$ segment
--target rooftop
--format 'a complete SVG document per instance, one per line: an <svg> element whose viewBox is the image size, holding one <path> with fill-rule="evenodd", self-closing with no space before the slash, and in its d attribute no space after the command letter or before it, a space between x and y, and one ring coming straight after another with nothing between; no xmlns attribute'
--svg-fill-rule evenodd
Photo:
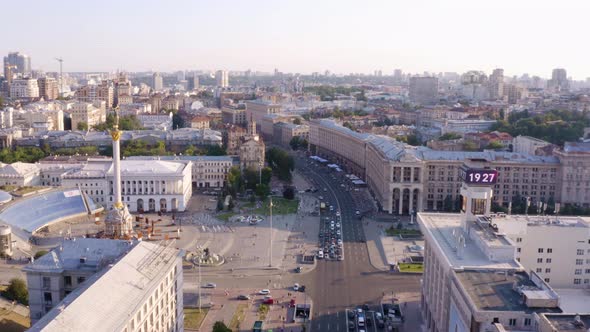
<svg viewBox="0 0 590 332"><path fill-rule="evenodd" d="M457 232L461 231L461 215L449 213L418 213L418 221L422 230L426 237L431 237L435 243L430 244L440 248L452 268L469 268L506 269L522 269L521 265L515 260L513 255L511 259L500 259L493 260L480 249L476 242L468 236L464 236L465 243L462 249L458 249L457 240ZM472 227L478 234L483 244L493 249L495 247L509 247L510 243L503 237L497 237L490 234L483 234L484 231L476 227Z"/></svg>
<svg viewBox="0 0 590 332"><path fill-rule="evenodd" d="M28 265L24 269L25 272L60 272L66 270L97 270L113 262L122 255L131 249L133 243L128 241L107 239L79 238L78 239L66 240L57 248ZM81 258L84 258L85 262L81 262Z"/></svg>
<svg viewBox="0 0 590 332"><path fill-rule="evenodd" d="M536 312L544 312L559 313L562 311L558 308L532 308L526 305L523 299L525 292L527 296L533 296L537 299L544 299L549 300L554 299L554 293L543 290L535 285L526 273L522 272L505 273L504 271L492 270L467 270L463 271L455 271L455 276L469 295L471 300L479 310L498 311L520 311L529 313Z"/></svg>
<svg viewBox="0 0 590 332"><path fill-rule="evenodd" d="M559 294L560 298L560 307L564 312L575 313L590 313L590 309L588 305L590 302L590 289L577 289L572 288L568 289L554 289ZM590 328L590 325L587 326Z"/></svg>
<svg viewBox="0 0 590 332"><path fill-rule="evenodd" d="M586 153L590 152L590 142L565 142L563 150L567 153Z"/></svg>
<svg viewBox="0 0 590 332"><path fill-rule="evenodd" d="M139 160L128 160L126 159L121 161L121 172L122 176L129 175L135 175L148 174L153 175L155 174L164 176L165 175L170 175L181 174L187 164L183 162L177 162L157 160L149 163ZM113 170L112 166L108 169L108 174L112 174Z"/></svg>
<svg viewBox="0 0 590 332"><path fill-rule="evenodd" d="M85 285L75 290L33 326L28 331L58 331L62 332L75 331L123 331L131 315L135 313L138 308L138 304L145 302L146 298L160 283L182 254L182 251L169 247L165 247L155 243L140 242L111 267L107 267L86 281Z"/></svg>
<svg viewBox="0 0 590 332"><path fill-rule="evenodd" d="M581 315L571 314L554 314L548 313L543 315L551 325L553 329L552 331L558 332L567 331L582 332L586 332L590 327L590 314ZM576 318L580 319L575 323Z"/></svg>
<svg viewBox="0 0 590 332"><path fill-rule="evenodd" d="M129 156L124 160L161 160L166 161L171 160L178 161L183 160L212 162L211 161L229 162L233 162L233 158L230 156Z"/></svg>

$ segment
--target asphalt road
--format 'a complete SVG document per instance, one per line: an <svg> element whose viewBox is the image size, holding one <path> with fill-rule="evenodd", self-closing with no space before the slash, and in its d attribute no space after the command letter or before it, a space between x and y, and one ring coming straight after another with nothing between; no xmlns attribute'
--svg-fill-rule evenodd
<svg viewBox="0 0 590 332"><path fill-rule="evenodd" d="M341 212L344 248L344 261L329 261L319 260L314 271L301 276L301 283L306 285L309 295L313 298L314 304L311 327L311 331L334 331L341 332L348 331L346 310L368 303L372 310L380 310L379 305L384 293L419 291L419 276L389 273L375 269L370 263L361 221L356 214L357 209L366 211L372 207L361 207L356 205L349 192L349 184L343 173L336 173L325 166L319 165L299 156L296 160L296 168L313 183L318 190L317 195L323 196L325 202L335 205ZM335 210L322 215L336 218ZM373 331L375 327L371 327L368 331Z"/></svg>

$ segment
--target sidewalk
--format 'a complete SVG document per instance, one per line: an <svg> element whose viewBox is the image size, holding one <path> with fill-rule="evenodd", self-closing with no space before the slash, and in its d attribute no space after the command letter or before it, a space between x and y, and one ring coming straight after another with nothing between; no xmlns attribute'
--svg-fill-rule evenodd
<svg viewBox="0 0 590 332"><path fill-rule="evenodd" d="M394 251L394 238L389 236L384 236L384 229L392 224L391 223L379 222L364 218L363 221L363 228L367 242L367 247L369 254L370 263L377 269L386 271L390 271L390 263L395 263L396 259Z"/></svg>

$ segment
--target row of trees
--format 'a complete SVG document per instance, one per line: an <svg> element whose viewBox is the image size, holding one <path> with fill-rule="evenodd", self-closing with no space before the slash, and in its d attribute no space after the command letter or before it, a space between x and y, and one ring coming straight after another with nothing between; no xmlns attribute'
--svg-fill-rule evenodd
<svg viewBox="0 0 590 332"><path fill-rule="evenodd" d="M242 172L239 167L234 166L228 171L227 182L228 184L225 189L225 194L230 195L235 198L237 194L241 194L248 190L255 192L257 196L264 198L270 194L270 183L272 176L272 170L267 167L263 168L259 171L251 169L247 169Z"/></svg>
<svg viewBox="0 0 590 332"><path fill-rule="evenodd" d="M128 115L119 117L119 130L139 130L144 129L141 124L138 118L134 115ZM100 131L111 130L115 123L115 117L114 113L109 113L106 118L106 122L93 126L93 130ZM89 126L85 123L82 124L87 127L83 129L77 128L79 130L87 130ZM77 126L80 127L80 122Z"/></svg>
<svg viewBox="0 0 590 332"><path fill-rule="evenodd" d="M355 96L356 99L362 101L366 101L364 89L356 87L351 87L335 86L321 85L319 86L313 86L305 87L305 92L309 92L314 93L318 95L322 101L329 101L333 100L337 94L350 96L351 95Z"/></svg>
<svg viewBox="0 0 590 332"><path fill-rule="evenodd" d="M303 150L307 149L308 145L308 141L304 138L298 137L300 136L296 136L292 138L289 144L293 150L303 149Z"/></svg>
<svg viewBox="0 0 590 332"><path fill-rule="evenodd" d="M528 111L521 112L510 114L507 120L500 120L490 129L507 132L513 136L522 135L526 135L548 141L554 144L561 145L565 142L570 141L577 141L583 134L584 128L590 125L589 115L587 111L581 112L562 110L553 110L549 112L532 116Z"/></svg>

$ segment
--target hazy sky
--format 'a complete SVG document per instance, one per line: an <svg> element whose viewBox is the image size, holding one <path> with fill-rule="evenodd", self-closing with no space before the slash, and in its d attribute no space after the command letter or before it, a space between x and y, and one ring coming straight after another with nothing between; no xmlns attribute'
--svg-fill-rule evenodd
<svg viewBox="0 0 590 332"><path fill-rule="evenodd" d="M489 73L493 68L502 67L508 75L526 73L549 77L552 68L563 67L576 79L590 78L590 48L588 38L590 27L590 0L386 0L382 1L316 0L99 0L29 0L2 2L0 54L17 50L32 56L32 67L54 72L59 68L54 56L64 57L64 71L109 71L120 69L131 71L153 70L168 71L182 69L278 70L305 73L328 70L339 73L362 72L368 73L379 68L389 75L396 67L408 72L484 70Z"/></svg>

